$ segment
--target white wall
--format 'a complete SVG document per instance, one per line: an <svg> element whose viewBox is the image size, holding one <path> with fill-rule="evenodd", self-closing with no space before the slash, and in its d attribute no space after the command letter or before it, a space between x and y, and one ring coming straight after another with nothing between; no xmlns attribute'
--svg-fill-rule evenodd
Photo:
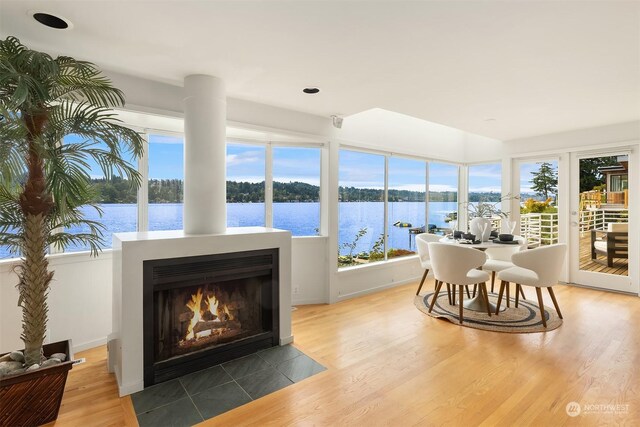
<svg viewBox="0 0 640 427"><path fill-rule="evenodd" d="M328 237L297 237L292 239L292 305L317 304L328 302L328 278L327 247Z"/></svg>
<svg viewBox="0 0 640 427"><path fill-rule="evenodd" d="M335 274L336 290L337 295L334 302L343 300L375 292L384 289L405 284L420 279L424 271L422 270L417 256L411 256L405 258L392 260L385 263L378 263L364 266L350 267L342 269Z"/></svg>
<svg viewBox="0 0 640 427"><path fill-rule="evenodd" d="M467 142L466 147L466 162L470 163L512 158L517 157L533 157L539 155L546 155L550 153L563 153L618 146L628 144L636 144L640 139L640 121L622 123L537 136L528 138L503 141L487 141L482 144Z"/></svg>
<svg viewBox="0 0 640 427"><path fill-rule="evenodd" d="M54 342L72 338L74 351L79 351L106 343L106 337L111 331L112 270L111 263L112 259L111 251L105 251L97 258L90 258L87 253L56 255L50 257L50 268L56 270L49 297L49 321L46 342ZM21 310L17 305L18 293L15 287L18 278L13 271L16 262L2 261L0 265L0 353L24 347L20 338L21 328Z"/></svg>
<svg viewBox="0 0 640 427"><path fill-rule="evenodd" d="M507 155L517 155L525 153L533 154L538 153L565 151L565 152L586 150L632 143L637 143L640 139L640 121L634 121L632 122L622 123L558 133L538 136L524 139L511 140L504 143L504 149Z"/></svg>

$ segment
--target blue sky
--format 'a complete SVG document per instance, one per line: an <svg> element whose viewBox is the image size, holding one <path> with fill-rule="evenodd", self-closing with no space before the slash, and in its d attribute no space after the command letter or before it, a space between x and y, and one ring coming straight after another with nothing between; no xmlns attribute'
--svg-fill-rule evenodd
<svg viewBox="0 0 640 427"><path fill-rule="evenodd" d="M183 139L175 136L153 135L149 135L149 179L184 179L184 150Z"/></svg>
<svg viewBox="0 0 640 427"><path fill-rule="evenodd" d="M469 192L492 192L501 193L501 163L493 163L487 164L473 165L469 166Z"/></svg>
<svg viewBox="0 0 640 427"><path fill-rule="evenodd" d="M303 182L314 185L319 185L321 161L321 152L319 148L302 148L280 147L274 146L272 150L273 158L273 180L279 182ZM236 181L259 182L264 181L265 173L265 159L266 151L264 146L257 146L227 143L227 179Z"/></svg>
<svg viewBox="0 0 640 427"><path fill-rule="evenodd" d="M341 150L339 158L339 182L341 186L384 189L384 156L380 155L346 150ZM389 160L389 188L414 191L425 191L425 173L426 165L424 161L391 156ZM429 182L431 191L457 191L458 166L432 162L429 165Z"/></svg>
<svg viewBox="0 0 640 427"><path fill-rule="evenodd" d="M531 180L533 177L532 172L536 172L539 170L540 166L543 161L536 162L524 162L520 163L520 193L535 193L535 191L531 189ZM558 168L558 164L557 160L546 160L546 162L550 163L557 173Z"/></svg>

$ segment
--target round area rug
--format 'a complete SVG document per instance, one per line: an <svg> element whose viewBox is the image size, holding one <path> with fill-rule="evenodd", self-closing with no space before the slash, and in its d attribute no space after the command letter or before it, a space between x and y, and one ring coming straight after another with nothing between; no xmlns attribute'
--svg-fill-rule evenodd
<svg viewBox="0 0 640 427"><path fill-rule="evenodd" d="M510 307L496 315L493 312L490 318L487 313L464 309L462 326L491 331L511 333L530 333L550 331L557 328L563 323L554 309L544 307L547 325L546 329L542 324L540 313L537 303L530 300L519 300L519 308L515 308L515 298L510 298ZM433 317L445 319L459 326L459 305L449 305L448 297L446 291L441 291L432 312L428 313L429 306L432 300L433 292L415 297L414 304L419 310ZM496 305L498 294L489 293L489 299L492 304ZM506 299L503 295L501 309L506 307Z"/></svg>

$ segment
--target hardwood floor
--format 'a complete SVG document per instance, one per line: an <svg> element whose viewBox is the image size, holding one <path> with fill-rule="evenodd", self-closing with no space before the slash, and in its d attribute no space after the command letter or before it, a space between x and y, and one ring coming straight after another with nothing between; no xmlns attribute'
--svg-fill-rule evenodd
<svg viewBox="0 0 640 427"><path fill-rule="evenodd" d="M80 364L73 367L68 378L58 419L46 426L138 426L137 421L130 397L119 398L115 376L108 373L106 363L106 346L102 346L93 349L75 354L75 359L86 358L86 363Z"/></svg>
<svg viewBox="0 0 640 427"><path fill-rule="evenodd" d="M428 317L412 305L417 283L331 305L301 306L293 313L295 345L329 369L324 372L205 422L200 426L261 425L548 425L640 425L640 300L636 297L559 285L554 288L565 319L559 329L547 333L507 334L476 330ZM135 425L135 419L129 399L118 399L114 379L106 373L105 350L100 348L78 355L88 359L88 363L72 369L57 426L76 425ZM568 417L565 408L572 400L581 404L583 413L575 418ZM589 405L618 405L618 413ZM424 285L423 292L434 287L432 282ZM530 289L526 289L527 298L535 298ZM545 294L545 304L552 304Z"/></svg>

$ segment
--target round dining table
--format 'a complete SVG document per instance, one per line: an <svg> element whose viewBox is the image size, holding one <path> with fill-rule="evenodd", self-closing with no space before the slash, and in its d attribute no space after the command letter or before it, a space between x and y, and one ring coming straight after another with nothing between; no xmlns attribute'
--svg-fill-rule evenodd
<svg viewBox="0 0 640 427"><path fill-rule="evenodd" d="M484 242L470 243L472 242L466 243L465 239L456 239L446 236L439 240L442 243L464 246L484 251L488 249L503 249L512 248L515 246L526 247L526 244L524 240L517 240L518 243L496 243L491 240ZM479 290L474 297L463 303L464 308L475 311L487 313L487 306L485 300L481 296ZM493 314L496 310L496 306L489 301L489 308ZM506 310L507 306L502 306L500 311Z"/></svg>

